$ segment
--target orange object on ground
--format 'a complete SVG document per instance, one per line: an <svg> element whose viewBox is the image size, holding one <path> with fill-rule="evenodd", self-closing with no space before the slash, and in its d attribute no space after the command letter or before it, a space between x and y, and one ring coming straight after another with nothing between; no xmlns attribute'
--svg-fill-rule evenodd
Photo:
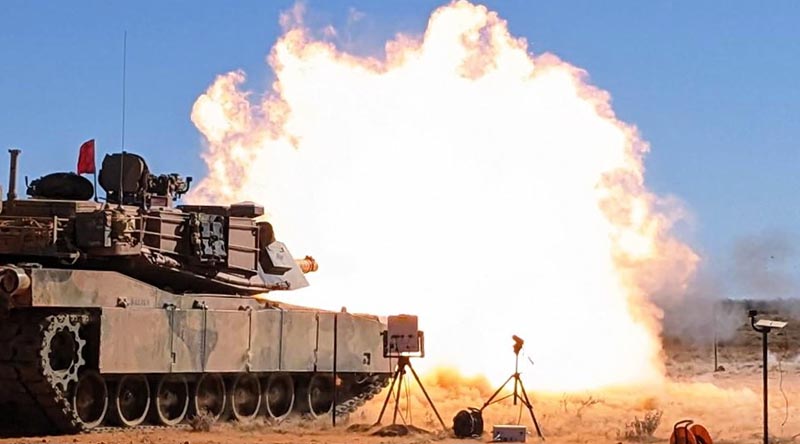
<svg viewBox="0 0 800 444"><path fill-rule="evenodd" d="M693 424L693 420L683 420L676 423L673 428L673 432L670 438L670 444L713 444L712 438L706 428L699 424Z"/></svg>
<svg viewBox="0 0 800 444"><path fill-rule="evenodd" d="M699 424L693 424L689 429L696 439L698 444L713 444L712 439L707 429L703 426Z"/></svg>

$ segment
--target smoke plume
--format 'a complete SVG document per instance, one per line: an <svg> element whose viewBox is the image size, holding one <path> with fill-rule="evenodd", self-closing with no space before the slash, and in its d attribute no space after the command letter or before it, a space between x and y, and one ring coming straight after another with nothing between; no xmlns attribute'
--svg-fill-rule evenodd
<svg viewBox="0 0 800 444"><path fill-rule="evenodd" d="M774 232L767 232L740 238L733 246L731 275L737 296L754 299L776 299L799 296L796 274L792 272L791 267L795 262L796 256L796 249L790 236L786 233Z"/></svg>

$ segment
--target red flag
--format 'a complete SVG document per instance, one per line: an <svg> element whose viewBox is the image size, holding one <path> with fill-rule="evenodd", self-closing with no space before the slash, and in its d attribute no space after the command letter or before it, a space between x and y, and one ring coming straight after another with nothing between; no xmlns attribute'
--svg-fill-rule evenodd
<svg viewBox="0 0 800 444"><path fill-rule="evenodd" d="M96 173L95 162L95 140L93 139L81 144L77 166L77 174Z"/></svg>

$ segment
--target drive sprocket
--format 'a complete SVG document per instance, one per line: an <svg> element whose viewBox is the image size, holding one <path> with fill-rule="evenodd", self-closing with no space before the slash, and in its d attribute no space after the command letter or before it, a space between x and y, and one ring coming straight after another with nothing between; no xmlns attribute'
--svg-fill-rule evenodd
<svg viewBox="0 0 800 444"><path fill-rule="evenodd" d="M64 314L46 316L43 323L42 338L42 345L40 353L43 374L53 387L58 386L66 394L71 383L77 383L79 370L87 363L83 357L83 349L87 341L80 336L80 327L87 322L88 318L84 315Z"/></svg>

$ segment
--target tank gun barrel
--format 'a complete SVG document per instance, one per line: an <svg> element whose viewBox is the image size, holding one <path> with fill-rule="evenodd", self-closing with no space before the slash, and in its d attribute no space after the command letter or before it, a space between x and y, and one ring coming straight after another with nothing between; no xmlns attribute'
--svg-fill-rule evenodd
<svg viewBox="0 0 800 444"><path fill-rule="evenodd" d="M298 266L302 271L305 274L312 272L316 272L318 269L318 263L313 257L309 256L305 256L305 258L301 259L297 259L295 260Z"/></svg>

